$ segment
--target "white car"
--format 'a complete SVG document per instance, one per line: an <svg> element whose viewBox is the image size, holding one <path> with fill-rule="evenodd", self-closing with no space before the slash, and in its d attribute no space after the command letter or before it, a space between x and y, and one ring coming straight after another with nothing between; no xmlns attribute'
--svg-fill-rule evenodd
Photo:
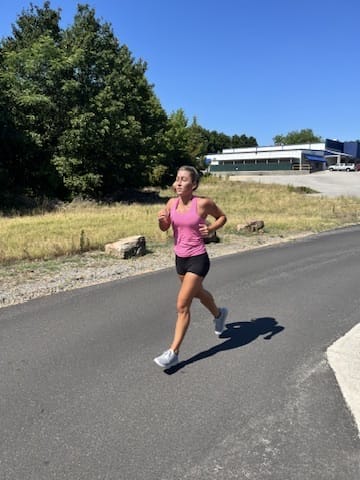
<svg viewBox="0 0 360 480"><path fill-rule="evenodd" d="M338 163L336 164L330 165L328 168L329 171L347 171L345 172L355 171L355 164Z"/></svg>

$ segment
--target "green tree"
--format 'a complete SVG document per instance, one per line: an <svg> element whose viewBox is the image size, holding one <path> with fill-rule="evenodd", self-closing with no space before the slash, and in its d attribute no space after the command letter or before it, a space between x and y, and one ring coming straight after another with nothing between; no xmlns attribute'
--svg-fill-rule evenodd
<svg viewBox="0 0 360 480"><path fill-rule="evenodd" d="M70 73L63 85L64 100L67 106L67 125L60 137L54 163L64 179L65 184L73 195L77 194L95 196L111 194L119 188L141 186L147 183L152 169L157 161L157 152L167 123L167 117L145 76L147 65L139 59L136 63L126 45L120 46L109 24L102 24L96 19L94 10L85 5L78 5L78 11L73 25L65 31L63 45Z"/></svg>
<svg viewBox="0 0 360 480"><path fill-rule="evenodd" d="M7 193L25 193L34 195L51 194L60 186L60 180L50 162L51 155L54 150L54 141L60 121L55 98L61 76L61 53L58 48L60 37L58 22L60 13L50 9L48 1L42 8L32 6L28 12L22 12L13 28L13 37L2 40L0 47L1 54L0 61L1 109L0 131L1 135L1 154L2 170L7 172Z"/></svg>
<svg viewBox="0 0 360 480"><path fill-rule="evenodd" d="M119 44L109 23L101 23L95 16L95 11L87 5L78 5L73 25L64 30L59 28L60 10L52 10L47 0L42 7L32 6L19 16L10 36L0 41L0 199L11 193L39 196L44 195L68 198L77 195L100 197L113 195L116 191L129 187L140 187L150 183L158 185L169 184L180 164L191 164L203 168L205 154L236 146L247 146L257 142L253 137L232 136L202 128L194 117L190 126L182 108L167 116L146 77L147 62L134 59L128 47Z"/></svg>
<svg viewBox="0 0 360 480"><path fill-rule="evenodd" d="M101 24L95 17L95 12L86 5L79 5L73 25L63 32L59 27L60 12L51 10L49 2L45 2L43 8L32 6L18 17L12 36L2 40L0 47L0 136L1 144L0 185L7 183L7 190L34 195L44 194L51 195L84 195L96 197L111 194L120 188L147 185L152 170L164 157L164 132L167 128L167 116L145 76L147 65L141 60L135 61L126 45L119 45L109 24Z"/></svg>
<svg viewBox="0 0 360 480"><path fill-rule="evenodd" d="M231 141L231 147L234 148L239 148L254 147L258 145L257 140L253 137L247 137L244 133L240 136L236 134L232 136Z"/></svg>
<svg viewBox="0 0 360 480"><path fill-rule="evenodd" d="M204 169L205 167L204 161L205 157L208 152L209 140L209 135L207 130L199 125L197 121L196 117L194 117L192 123L188 128L188 145L187 149L191 159L193 165L200 170Z"/></svg>
<svg viewBox="0 0 360 480"><path fill-rule="evenodd" d="M158 184L163 186L171 184L177 169L182 165L187 164L193 165L193 159L189 150L190 132L189 133L188 120L182 108L176 111L171 113L168 118L167 127L164 133L163 144L163 158L156 167L157 177L153 174L153 183Z"/></svg>
<svg viewBox="0 0 360 480"><path fill-rule="evenodd" d="M241 148L257 146L257 142L256 138L252 136L248 137L244 134L240 135L234 134L236 135L231 136L215 131L208 131L208 153L216 153L220 152L224 149L231 148Z"/></svg>
<svg viewBox="0 0 360 480"><path fill-rule="evenodd" d="M323 142L322 137L318 136L313 133L312 129L303 129L299 131L292 131L285 135L280 134L273 137L274 145L286 145L310 143L319 143Z"/></svg>
<svg viewBox="0 0 360 480"><path fill-rule="evenodd" d="M220 152L224 149L227 148L231 148L231 137L223 133L219 133L219 132L213 130L208 132L208 139L209 137L208 146L208 153L216 153Z"/></svg>

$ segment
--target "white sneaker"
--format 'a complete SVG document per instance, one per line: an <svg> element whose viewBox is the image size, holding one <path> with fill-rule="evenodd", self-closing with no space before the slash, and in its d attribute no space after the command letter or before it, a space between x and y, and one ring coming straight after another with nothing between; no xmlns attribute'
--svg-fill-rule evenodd
<svg viewBox="0 0 360 480"><path fill-rule="evenodd" d="M154 362L158 365L163 368L169 368L176 365L179 361L178 355L172 350L169 349L164 352L159 356L155 358L154 357Z"/></svg>
<svg viewBox="0 0 360 480"><path fill-rule="evenodd" d="M223 332L225 328L225 321L228 314L228 310L225 308L220 308L220 316L213 319L215 326L215 334L217 335L221 335Z"/></svg>

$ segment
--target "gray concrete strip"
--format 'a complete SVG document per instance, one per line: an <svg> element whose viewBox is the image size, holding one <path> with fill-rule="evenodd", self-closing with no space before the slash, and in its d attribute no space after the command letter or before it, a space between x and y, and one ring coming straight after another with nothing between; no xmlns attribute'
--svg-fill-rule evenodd
<svg viewBox="0 0 360 480"><path fill-rule="evenodd" d="M360 323L359 323L327 349L327 355L329 363L334 372L345 400L349 408L353 415L358 428L360 438Z"/></svg>
<svg viewBox="0 0 360 480"><path fill-rule="evenodd" d="M231 176L228 178L232 181L254 182L272 184L291 185L295 187L299 187L304 186L312 189L327 197L352 196L360 197L360 172L334 172L324 171L311 174L285 174L243 175Z"/></svg>

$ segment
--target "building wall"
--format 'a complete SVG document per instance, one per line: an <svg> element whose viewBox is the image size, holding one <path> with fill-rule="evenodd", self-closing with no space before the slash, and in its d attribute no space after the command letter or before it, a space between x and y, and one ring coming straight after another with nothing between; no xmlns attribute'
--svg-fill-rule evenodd
<svg viewBox="0 0 360 480"><path fill-rule="evenodd" d="M325 169L328 164L335 163L340 161L353 162L360 158L360 142L341 142L327 139L324 143L259 147L255 147L228 149L224 149L221 153L213 154L209 154L206 156L209 166L209 171L214 174L229 173L235 173L262 171L266 172L273 171L277 172L282 171L298 170L305 171L316 171ZM327 162L323 162L326 158Z"/></svg>
<svg viewBox="0 0 360 480"><path fill-rule="evenodd" d="M310 163L305 159L305 154L322 155L324 144L318 144L312 145L304 144L306 145L292 146L256 147L240 149L225 149L222 153L207 155L208 162L210 160L209 171L212 173L239 173L249 171L282 171L301 170L310 171Z"/></svg>
<svg viewBox="0 0 360 480"><path fill-rule="evenodd" d="M216 165L210 165L210 173L230 173L256 171L279 171L281 170L286 171L293 170L293 164L288 161L282 161L280 162L273 162L269 163L263 162L250 163L246 162L242 163L231 163L227 162L222 164Z"/></svg>

